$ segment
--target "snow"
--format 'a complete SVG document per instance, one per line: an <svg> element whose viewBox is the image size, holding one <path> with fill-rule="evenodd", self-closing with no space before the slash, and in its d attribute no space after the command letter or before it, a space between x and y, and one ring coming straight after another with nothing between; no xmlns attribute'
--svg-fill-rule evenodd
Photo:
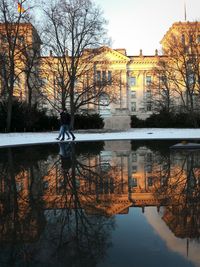
<svg viewBox="0 0 200 267"><path fill-rule="evenodd" d="M126 131L118 131L120 132L112 131L104 132L100 131L95 133L91 133L91 131L81 131L75 132L76 142L83 141L88 141L111 140L164 140L168 139L168 140L172 139L177 140L196 140L200 139L200 129L176 129L172 128L168 129L158 128L138 128L136 129L130 129ZM24 145L35 144L43 144L59 142L54 139L58 136L58 132L52 132L30 133L0 133L0 147Z"/></svg>
<svg viewBox="0 0 200 267"><path fill-rule="evenodd" d="M183 142L181 143L179 143L172 146L169 148L176 149L196 149L196 148L200 149L200 144L198 143Z"/></svg>

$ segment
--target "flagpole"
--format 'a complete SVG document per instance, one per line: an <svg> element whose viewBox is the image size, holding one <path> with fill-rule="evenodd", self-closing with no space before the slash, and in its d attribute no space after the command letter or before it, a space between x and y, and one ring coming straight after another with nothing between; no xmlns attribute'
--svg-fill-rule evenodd
<svg viewBox="0 0 200 267"><path fill-rule="evenodd" d="M186 11L186 4L184 0L184 18L186 23L187 18Z"/></svg>

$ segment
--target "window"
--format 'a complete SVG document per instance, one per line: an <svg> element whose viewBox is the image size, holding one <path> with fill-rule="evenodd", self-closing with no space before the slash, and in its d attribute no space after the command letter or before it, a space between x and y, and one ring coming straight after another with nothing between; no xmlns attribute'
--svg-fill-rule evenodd
<svg viewBox="0 0 200 267"><path fill-rule="evenodd" d="M182 44L185 44L185 38L184 34L182 34L181 39Z"/></svg>
<svg viewBox="0 0 200 267"><path fill-rule="evenodd" d="M100 96L99 101L99 111L102 116L109 116L110 114L110 104L109 106L110 100L109 95L108 95L104 93L103 92Z"/></svg>
<svg viewBox="0 0 200 267"><path fill-rule="evenodd" d="M58 86L62 86L62 79L63 81L62 77L56 77L56 85ZM43 79L45 84L49 83L48 82L48 78L45 78Z"/></svg>
<svg viewBox="0 0 200 267"><path fill-rule="evenodd" d="M136 98L136 91L131 91L131 98Z"/></svg>
<svg viewBox="0 0 200 267"><path fill-rule="evenodd" d="M187 80L189 85L193 85L195 82L195 75L193 70L193 66L191 62L189 61L188 60L187 67L187 71L188 69L187 74L188 72Z"/></svg>
<svg viewBox="0 0 200 267"><path fill-rule="evenodd" d="M150 85L151 83L151 76L146 76L146 85Z"/></svg>
<svg viewBox="0 0 200 267"><path fill-rule="evenodd" d="M101 171L106 172L108 172L111 168L111 166L109 162L102 162L101 165Z"/></svg>
<svg viewBox="0 0 200 267"><path fill-rule="evenodd" d="M151 111L152 110L151 103L152 102L147 102L146 106L146 110L149 111Z"/></svg>
<svg viewBox="0 0 200 267"><path fill-rule="evenodd" d="M132 153L132 162L137 162L137 154L136 153Z"/></svg>
<svg viewBox="0 0 200 267"><path fill-rule="evenodd" d="M136 111L136 102L132 102L131 105L131 111L134 112Z"/></svg>
<svg viewBox="0 0 200 267"><path fill-rule="evenodd" d="M97 71L96 76L97 74L97 83L100 83L101 81L101 71Z"/></svg>
<svg viewBox="0 0 200 267"><path fill-rule="evenodd" d="M24 37L20 35L18 38L20 44L23 44L24 42Z"/></svg>
<svg viewBox="0 0 200 267"><path fill-rule="evenodd" d="M149 98L151 97L151 92L152 91L148 90L146 92L146 97Z"/></svg>
<svg viewBox="0 0 200 267"><path fill-rule="evenodd" d="M100 96L100 101L99 101L101 105L108 105L110 101L109 97L110 96L105 93L102 93Z"/></svg>
<svg viewBox="0 0 200 267"><path fill-rule="evenodd" d="M166 84L167 81L167 77L163 75L162 74L159 78L161 83Z"/></svg>
<svg viewBox="0 0 200 267"><path fill-rule="evenodd" d="M188 76L188 83L189 85L193 85L195 82L195 76L193 72L191 72Z"/></svg>
<svg viewBox="0 0 200 267"><path fill-rule="evenodd" d="M111 85L112 83L112 72L110 71L108 71L108 84Z"/></svg>
<svg viewBox="0 0 200 267"><path fill-rule="evenodd" d="M137 178L132 178L130 181L131 188L132 187L137 187Z"/></svg>
<svg viewBox="0 0 200 267"><path fill-rule="evenodd" d="M132 168L132 172L135 173L137 172L137 166L133 165Z"/></svg>
<svg viewBox="0 0 200 267"><path fill-rule="evenodd" d="M160 182L161 186L167 185L168 178L167 180L167 178L163 176L163 178L162 176Z"/></svg>
<svg viewBox="0 0 200 267"><path fill-rule="evenodd" d="M19 77L17 77L15 76L14 82L14 86L15 86L19 87L20 85L20 81Z"/></svg>
<svg viewBox="0 0 200 267"><path fill-rule="evenodd" d="M2 35L1 39L3 43L6 43L7 41L7 36L6 35Z"/></svg>
<svg viewBox="0 0 200 267"><path fill-rule="evenodd" d="M147 152L146 157L147 162L151 162L152 160L152 153L148 153Z"/></svg>
<svg viewBox="0 0 200 267"><path fill-rule="evenodd" d="M10 39L13 44L16 38L16 36L15 35L11 35Z"/></svg>
<svg viewBox="0 0 200 267"><path fill-rule="evenodd" d="M153 177L148 177L148 186L153 186Z"/></svg>
<svg viewBox="0 0 200 267"><path fill-rule="evenodd" d="M48 181L44 181L43 184L43 190L44 190L48 189L49 185Z"/></svg>
<svg viewBox="0 0 200 267"><path fill-rule="evenodd" d="M146 167L145 165L145 169L147 173L151 173L152 171L152 166L151 165L147 165Z"/></svg>
<svg viewBox="0 0 200 267"><path fill-rule="evenodd" d="M106 71L103 71L102 74L102 82L105 83L106 81Z"/></svg>
<svg viewBox="0 0 200 267"><path fill-rule="evenodd" d="M130 86L135 86L136 84L136 77L130 77Z"/></svg>
<svg viewBox="0 0 200 267"><path fill-rule="evenodd" d="M16 188L17 192L19 192L23 190L23 183L21 182L17 183L16 184Z"/></svg>
<svg viewBox="0 0 200 267"><path fill-rule="evenodd" d="M98 70L96 73L96 81L100 86L101 82L103 85L111 85L112 81L112 73L111 71L105 72L107 71L102 71Z"/></svg>

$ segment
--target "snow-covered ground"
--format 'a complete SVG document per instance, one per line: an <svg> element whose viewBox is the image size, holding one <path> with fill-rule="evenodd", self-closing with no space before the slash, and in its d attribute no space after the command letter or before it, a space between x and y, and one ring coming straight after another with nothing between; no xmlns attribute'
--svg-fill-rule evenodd
<svg viewBox="0 0 200 267"><path fill-rule="evenodd" d="M100 133L102 132L96 133L92 133L89 131L75 133L76 139L75 141L87 141L110 140L160 140L165 139L188 140L200 140L200 129L174 129L152 128L142 128L140 129L131 129L127 131L112 132ZM0 136L0 147L20 145L37 144L41 144L59 142L54 139L58 136L58 132L45 132L47 133L41 132L43 133L11 133L7 134L1 133Z"/></svg>

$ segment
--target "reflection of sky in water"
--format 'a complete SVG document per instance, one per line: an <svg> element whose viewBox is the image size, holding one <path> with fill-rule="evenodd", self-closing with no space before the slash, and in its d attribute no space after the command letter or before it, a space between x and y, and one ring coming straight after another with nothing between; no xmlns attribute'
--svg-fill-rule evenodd
<svg viewBox="0 0 200 267"><path fill-rule="evenodd" d="M156 209L154 208L147 208L145 211L145 216L149 223L154 229L157 234L163 239L167 246L171 251L180 253L183 256L187 259L188 259L196 265L194 266L200 266L200 252L199 254L200 248L200 244L194 241L189 241L188 256L187 255L187 240L186 238L182 239L175 237L173 233L170 230L165 223L161 218L161 214L157 213Z"/></svg>
<svg viewBox="0 0 200 267"><path fill-rule="evenodd" d="M157 230L156 226L161 229L166 229L166 235L173 236L168 229L167 233L167 227L158 214L156 208L145 208L145 213L143 214L140 208L129 208L129 214L116 216L116 229L112 237L112 241L113 245L107 253L108 257L106 263L99 264L98 267L127 267L138 266L142 267L151 266L160 266L165 267L169 266L184 267L195 266L186 258L181 257L185 251L186 255L186 240L180 240L181 246L183 253L179 254L179 250L175 247L171 249L172 246L176 246L175 242L168 246L168 241L159 231L155 231L154 228ZM176 240L175 236L173 240ZM170 250L167 248L170 247Z"/></svg>

